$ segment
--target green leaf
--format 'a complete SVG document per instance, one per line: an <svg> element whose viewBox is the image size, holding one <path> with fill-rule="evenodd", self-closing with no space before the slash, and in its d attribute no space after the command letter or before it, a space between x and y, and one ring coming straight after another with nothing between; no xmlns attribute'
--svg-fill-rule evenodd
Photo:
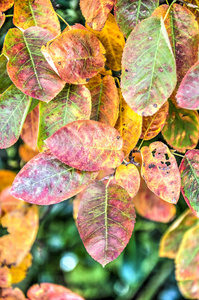
<svg viewBox="0 0 199 300"><path fill-rule="evenodd" d="M6 66L8 61L4 54L1 54L0 57L0 94L2 94L12 83L12 82L9 77L7 71Z"/></svg>

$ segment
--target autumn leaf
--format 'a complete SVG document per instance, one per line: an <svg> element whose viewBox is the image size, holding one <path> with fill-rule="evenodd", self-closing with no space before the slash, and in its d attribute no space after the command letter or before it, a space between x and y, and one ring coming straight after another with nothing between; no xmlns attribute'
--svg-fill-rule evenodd
<svg viewBox="0 0 199 300"><path fill-rule="evenodd" d="M0 12L3 12L9 9L13 6L14 2L14 0L1 0L0 5Z"/></svg>
<svg viewBox="0 0 199 300"><path fill-rule="evenodd" d="M13 300L26 300L25 296L24 295L20 289L18 288L14 288L8 287L10 288L4 288L0 290L0 297L3 297L1 298L0 299Z"/></svg>
<svg viewBox="0 0 199 300"><path fill-rule="evenodd" d="M1 54L0 57L0 71L1 69L0 76L0 94L2 94L12 83L12 82L9 77L7 73L7 71L6 66L8 61L4 54Z"/></svg>
<svg viewBox="0 0 199 300"><path fill-rule="evenodd" d="M12 284L15 284L21 281L25 278L27 274L27 270L29 269L32 264L32 256L29 252L27 255L19 265L17 266L12 265L10 269L11 280Z"/></svg>
<svg viewBox="0 0 199 300"><path fill-rule="evenodd" d="M169 150L167 146L161 142L154 142L149 145L149 147L145 146L141 148L141 153L143 161L141 171L142 176L146 182L149 189L162 199L170 203L176 204L179 198L180 194L180 175L175 157Z"/></svg>
<svg viewBox="0 0 199 300"><path fill-rule="evenodd" d="M135 217L135 213L131 197L128 194L123 188L117 185L109 185L108 187L101 182L98 181L88 186L82 197L79 208L77 221L78 229L81 238L88 253L103 266L116 258L123 250L127 244L131 236L134 227Z"/></svg>
<svg viewBox="0 0 199 300"><path fill-rule="evenodd" d="M174 57L172 51L166 30L163 21L158 17L149 17L136 26L128 38L124 49L122 61L122 71L121 84L123 97L129 106L138 114L144 116L150 116L157 112L160 107L164 104L175 88L176 82L176 70Z"/></svg>
<svg viewBox="0 0 199 300"><path fill-rule="evenodd" d="M15 172L8 170L0 170L0 192L2 192L2 190L12 185L13 182L15 178L16 174Z"/></svg>
<svg viewBox="0 0 199 300"><path fill-rule="evenodd" d="M199 297L199 279L196 279L194 280L178 281L178 287L183 296L187 298L188 299L198 299Z"/></svg>
<svg viewBox="0 0 199 300"><path fill-rule="evenodd" d="M82 120L78 121L75 121L64 126L57 131L50 137L45 142L54 155L60 160L70 166L80 170L89 171L97 171L108 168L114 168L120 165L124 157L122 150L122 146L123 142L117 130L105 124L91 120Z"/></svg>
<svg viewBox="0 0 199 300"><path fill-rule="evenodd" d="M0 29L2 27L5 21L5 14L1 12L0 13Z"/></svg>
<svg viewBox="0 0 199 300"><path fill-rule="evenodd" d="M19 148L18 153L19 151L19 155L24 162L28 162L30 160L35 156L40 153L39 152L38 150L32 150L32 148L31 148L26 144L22 144L24 145L20 145Z"/></svg>
<svg viewBox="0 0 199 300"><path fill-rule="evenodd" d="M11 286L11 275L8 267L6 266L0 266L0 289L3 288L7 288ZM0 295L1 297L1 292L0 291ZM0 298L0 300L1 299L3 298Z"/></svg>

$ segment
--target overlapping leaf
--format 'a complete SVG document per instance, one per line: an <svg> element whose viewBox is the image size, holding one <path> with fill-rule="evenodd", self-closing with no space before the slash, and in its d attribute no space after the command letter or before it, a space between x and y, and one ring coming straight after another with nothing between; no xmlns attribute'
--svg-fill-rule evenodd
<svg viewBox="0 0 199 300"><path fill-rule="evenodd" d="M164 126L162 130L162 134L165 139L169 145L175 149L180 152L184 152L188 149L192 149L195 148L198 142L199 122L199 117L197 111L189 110L178 107L174 101L169 101L169 112Z"/></svg>
<svg viewBox="0 0 199 300"><path fill-rule="evenodd" d="M14 0L1 0L0 5L0 12L3 12L9 9L13 6L14 2Z"/></svg>
<svg viewBox="0 0 199 300"><path fill-rule="evenodd" d="M103 27L107 19L107 18L113 7L115 0L80 0L80 6L82 13L85 18L87 23L92 29L97 30L102 30Z"/></svg>
<svg viewBox="0 0 199 300"><path fill-rule="evenodd" d="M54 10L50 0L33 0L35 1L26 0L20 1L22 0L15 0L14 11L13 24L17 27L21 28L25 30L32 26L36 26L41 27L45 29L47 29L52 32L54 36L58 35L60 32L60 24L57 16L55 10Z"/></svg>
<svg viewBox="0 0 199 300"><path fill-rule="evenodd" d="M116 19L118 25L125 36L128 37L131 32L139 22L146 18L148 18L151 14L156 8L159 4L160 3L156 0L116 0L115 8L114 12Z"/></svg>
<svg viewBox="0 0 199 300"><path fill-rule="evenodd" d="M105 50L101 43L94 34L85 29L71 29L64 32L51 41L47 43L47 46L42 46L42 52L51 66L53 67L62 79L68 83L78 84L82 84L87 82L89 78L95 76L104 66L105 60L104 56Z"/></svg>
<svg viewBox="0 0 199 300"><path fill-rule="evenodd" d="M149 147L145 146L141 148L141 153L143 161L142 162L142 167L141 172L142 176L146 182L149 189L153 192L158 196L167 202L175 204L178 200L180 195L180 186L181 184L180 179L180 175L175 157L169 150L167 146L161 142L154 142L149 145Z"/></svg>
<svg viewBox="0 0 199 300"><path fill-rule="evenodd" d="M19 199L32 203L40 205L47 205L57 203L61 201L65 200L73 196L78 193L96 177L98 173L88 172L82 172L68 166L64 164L55 157L50 151L46 151L37 155L23 167L16 177L12 186L11 195Z"/></svg>
<svg viewBox="0 0 199 300"><path fill-rule="evenodd" d="M199 150L191 150L187 151L183 159L182 160L179 168L181 176L181 191L184 198L188 205L196 216L199 217Z"/></svg>
<svg viewBox="0 0 199 300"><path fill-rule="evenodd" d="M5 14L1 12L0 13L0 29L2 27L5 21Z"/></svg>
<svg viewBox="0 0 199 300"><path fill-rule="evenodd" d="M7 61L8 63L6 56L5 58L4 54L1 54L0 57L0 71L1 69L0 76L0 94L2 94L12 83L12 82L9 77L7 73L7 68L6 70Z"/></svg>
<svg viewBox="0 0 199 300"><path fill-rule="evenodd" d="M198 299L199 297L199 280L197 279L194 280L178 281L178 287L183 296L188 299Z"/></svg>
<svg viewBox="0 0 199 300"><path fill-rule="evenodd" d="M89 119L91 112L91 98L89 90L85 86L81 85L72 85L66 84L63 90L48 104L44 103L40 103L40 116L39 125L38 146L41 151L47 148L44 142L45 139L50 136L60 128L65 125L76 120L84 120Z"/></svg>
<svg viewBox="0 0 199 300"><path fill-rule="evenodd" d="M0 97L0 149L9 147L15 143L18 139L29 108L31 100L31 98L24 94L16 87L12 84Z"/></svg>
<svg viewBox="0 0 199 300"><path fill-rule="evenodd" d="M113 127L114 127L118 117L119 105L119 98L117 88L115 84L115 82L112 76L109 75L105 76L102 80L101 75L98 75L91 79L87 85L87 87L90 91L92 100L92 104L91 119L94 120L107 124L108 124Z"/></svg>
<svg viewBox="0 0 199 300"><path fill-rule="evenodd" d="M48 102L56 96L61 90L65 84L53 70L46 61L41 52L41 46L46 43L53 38L53 34L47 30L39 27L31 27L23 32L17 28L13 28L9 30L6 36L3 49L3 53L8 57L9 61L7 66L7 70L10 77L14 84L24 93L32 97L43 101Z"/></svg>
<svg viewBox="0 0 199 300"><path fill-rule="evenodd" d="M79 121L75 121L66 125L61 128L45 141L46 144L52 152L58 159L72 167L82 170L89 171L97 171L108 168L114 168L120 165L123 160L124 156L122 149L123 142L117 130L104 123L98 122L91 120L81 120Z"/></svg>
<svg viewBox="0 0 199 300"><path fill-rule="evenodd" d="M111 69L114 71L120 71L121 69L121 62L123 50L125 44L125 40L123 35L118 26L113 15L109 14L108 18L105 24L105 25L101 31L93 30L88 26L87 27L90 31L94 33L97 38L101 41L106 50L106 55L105 53L106 61L106 65Z"/></svg>
<svg viewBox="0 0 199 300"><path fill-rule="evenodd" d="M149 17L138 24L128 38L124 49L122 63L122 93L127 104L137 113L144 116L152 115L157 112L160 107L164 104L175 88L176 82L176 69L174 57L171 48L168 36L162 19L158 17Z"/></svg>
<svg viewBox="0 0 199 300"><path fill-rule="evenodd" d="M135 217L135 213L131 197L128 194L123 188L117 185L112 185L106 186L101 182L98 181L88 186L83 196L80 203L77 221L79 233L86 249L91 256L101 264L104 266L108 263L116 258L123 250L130 238L134 227Z"/></svg>

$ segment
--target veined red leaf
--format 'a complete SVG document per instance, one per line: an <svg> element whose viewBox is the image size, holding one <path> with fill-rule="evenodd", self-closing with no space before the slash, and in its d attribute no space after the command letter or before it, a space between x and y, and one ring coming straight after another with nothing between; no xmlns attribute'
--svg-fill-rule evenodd
<svg viewBox="0 0 199 300"><path fill-rule="evenodd" d="M47 45L42 47L42 52L46 58L46 59L53 68L65 82L75 84L82 84L87 83L88 79L96 75L104 66L105 60L104 53L105 55L105 50L101 43L94 34L90 32L86 29L70 29L72 30L65 31L52 40L47 43Z"/></svg>
<svg viewBox="0 0 199 300"><path fill-rule="evenodd" d="M124 156L122 149L123 142L117 130L109 126L109 125L91 120L80 120L68 124L61 128L45 141L46 144L57 158L70 166L80 170L91 171L97 171L108 168L114 168L118 166L122 163Z"/></svg>
<svg viewBox="0 0 199 300"><path fill-rule="evenodd" d="M71 85L67 84L64 88L51 102L47 104L43 102L40 103L39 108L40 112L39 125L38 146L40 150L46 150L47 148L44 142L44 140L50 136L63 126L67 124L76 120L85 120L90 118L91 110L91 96L89 90L85 86L81 85Z"/></svg>
<svg viewBox="0 0 199 300"><path fill-rule="evenodd" d="M151 14L156 8L159 4L160 3L156 0L116 0L116 2L114 12L116 19L116 21L122 32L127 38L131 32L135 27L138 23L139 23L144 19L148 18Z"/></svg>
<svg viewBox="0 0 199 300"><path fill-rule="evenodd" d="M11 195L17 198L25 201L31 203L41 205L47 205L57 203L67 199L77 194L97 176L97 172L82 172L68 166L64 164L55 157L50 151L46 151L46 152L38 154L23 167L16 177L13 183L11 191Z"/></svg>
<svg viewBox="0 0 199 300"><path fill-rule="evenodd" d="M174 57L172 51L167 33L162 19L158 17L149 17L136 26L128 38L124 49L122 63L122 71L121 84L123 97L127 103L134 111L140 115L147 116L152 115L157 112L160 107L164 104L175 88L176 82L176 69Z"/></svg>
<svg viewBox="0 0 199 300"><path fill-rule="evenodd" d="M169 150L167 146L161 142L154 142L149 145L149 147L145 146L141 148L141 153L143 161L142 162L142 167L141 172L142 176L146 182L149 189L164 200L170 203L176 204L179 198L180 194L180 175L177 163L175 158L173 154Z"/></svg>
<svg viewBox="0 0 199 300"><path fill-rule="evenodd" d="M17 28L13 28L9 30L6 36L3 49L3 53L8 57L9 61L7 66L7 70L10 77L14 84L24 93L32 97L43 101L48 102L54 98L61 90L65 84L53 70L46 61L41 52L41 46L46 43L54 37L52 33L45 29L38 27L31 27L23 32Z"/></svg>
<svg viewBox="0 0 199 300"><path fill-rule="evenodd" d="M181 191L184 198L187 203L187 204L195 215L199 218L199 150L190 150L188 151L187 151L183 159L182 160L179 168L181 176Z"/></svg>
<svg viewBox="0 0 199 300"><path fill-rule="evenodd" d="M41 27L45 29L47 29L52 32L54 36L60 34L60 24L58 18L50 0L33 0L35 1L26 0L20 1L22 0L15 0L14 7L14 12L13 23L16 27L21 28L25 30L32 26L36 26Z"/></svg>
<svg viewBox="0 0 199 300"><path fill-rule="evenodd" d="M85 247L89 254L103 266L115 259L123 250L127 244L131 236L134 227L135 217L135 213L133 203L131 198L123 188L117 185L112 185L106 186L101 182L98 181L88 186L82 197L79 208L77 220L78 230Z"/></svg>
<svg viewBox="0 0 199 300"><path fill-rule="evenodd" d="M14 2L14 0L1 0L0 3L0 12L3 12L9 9L13 6Z"/></svg>
<svg viewBox="0 0 199 300"><path fill-rule="evenodd" d="M0 97L0 117L1 115L0 122L0 149L9 147L13 145L18 139L20 135L21 130L30 106L31 98L24 94L16 87L12 84Z"/></svg>
<svg viewBox="0 0 199 300"><path fill-rule="evenodd" d="M117 88L115 84L115 82L112 76L108 75L106 76L102 79L100 74L98 74L90 80L88 84L86 85L89 90L91 94L92 104L91 119L97 121L107 124L113 127L114 127L118 117L119 107L119 98Z"/></svg>
<svg viewBox="0 0 199 300"><path fill-rule="evenodd" d="M0 29L2 27L5 21L5 14L1 12L0 13Z"/></svg>
<svg viewBox="0 0 199 300"><path fill-rule="evenodd" d="M1 54L0 57L0 71L1 69L0 76L0 94L2 94L12 83L12 82L9 77L7 73L7 71L6 66L8 61L7 60L7 59L4 54Z"/></svg>
<svg viewBox="0 0 199 300"><path fill-rule="evenodd" d="M177 102L179 106L186 109L190 109L195 110L199 109L199 62L196 63L196 64L192 66L186 74L181 83L176 96Z"/></svg>
<svg viewBox="0 0 199 300"><path fill-rule="evenodd" d="M107 19L107 18L113 7L115 0L80 0L80 6L82 13L85 18L87 23L92 29L97 30L102 30L103 27Z"/></svg>

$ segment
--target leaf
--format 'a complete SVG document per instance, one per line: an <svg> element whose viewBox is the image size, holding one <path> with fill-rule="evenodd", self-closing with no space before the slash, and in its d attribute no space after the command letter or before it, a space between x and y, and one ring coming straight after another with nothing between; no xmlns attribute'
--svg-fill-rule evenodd
<svg viewBox="0 0 199 300"><path fill-rule="evenodd" d="M174 260L178 252L179 248L181 242L185 232L191 228L192 226L196 225L198 219L197 219L189 209L187 209L167 230L164 234L161 239L159 252L159 256L162 257L166 257Z"/></svg>
<svg viewBox="0 0 199 300"><path fill-rule="evenodd" d="M13 145L18 139L20 135L21 130L30 106L31 99L20 91L19 89L12 84L0 97L0 117L1 115L0 122L0 149L9 147Z"/></svg>
<svg viewBox="0 0 199 300"><path fill-rule="evenodd" d="M121 164L123 165L118 166L116 170L115 177L116 183L124 188L129 194L131 198L134 198L138 191L140 186L140 175L138 170L136 166L132 164L125 165Z"/></svg>
<svg viewBox="0 0 199 300"><path fill-rule="evenodd" d="M20 289L16 288L12 289L14 288L8 287L10 288L1 289L0 293L1 299L12 300L26 300L25 296L24 295Z"/></svg>
<svg viewBox="0 0 199 300"><path fill-rule="evenodd" d="M22 0L15 0L14 11L13 24L17 27L21 28L25 30L32 26L36 26L41 27L50 31L51 31L54 36L60 34L60 24L58 18L50 0L33 0L35 1L26 0L20 1Z"/></svg>
<svg viewBox="0 0 199 300"><path fill-rule="evenodd" d="M154 142L149 145L149 147L145 146L141 148L141 153L143 161L142 163L141 174L145 181L149 189L158 196L164 200L170 203L176 204L179 198L180 194L180 175L175 157L169 150L167 146L161 142Z"/></svg>
<svg viewBox="0 0 199 300"><path fill-rule="evenodd" d="M18 153L19 151L19 155L24 162L28 162L30 160L40 152L37 150L32 150L32 148L31 148L26 144L22 144L24 145L20 145L19 148Z"/></svg>
<svg viewBox="0 0 199 300"><path fill-rule="evenodd" d="M198 89L199 83L199 62L198 62L192 66L188 71L182 81L179 88L176 96L177 102L179 106L186 109L190 109L194 110L199 109L199 87Z"/></svg>
<svg viewBox="0 0 199 300"><path fill-rule="evenodd" d="M3 12L9 9L13 6L14 2L14 0L1 0L0 3L0 12Z"/></svg>
<svg viewBox="0 0 199 300"><path fill-rule="evenodd" d="M92 29L101 31L103 27L107 19L107 18L113 7L115 0L80 0L80 6L82 13L85 18L88 25L88 27L89 25Z"/></svg>
<svg viewBox="0 0 199 300"><path fill-rule="evenodd" d="M198 142L199 122L199 117L197 111L188 110L178 107L174 101L169 101L169 113L166 120L165 124L162 130L162 135L169 145L178 151L184 153L187 149L191 149L195 148Z"/></svg>
<svg viewBox="0 0 199 300"><path fill-rule="evenodd" d="M0 94L2 94L12 83L12 82L9 77L7 73L7 71L6 66L8 61L7 60L7 59L4 54L1 54L0 57L0 71L1 69L0 76Z"/></svg>
<svg viewBox="0 0 199 300"><path fill-rule="evenodd" d="M46 150L47 148L44 142L45 139L50 136L63 126L67 124L76 120L90 119L91 109L91 96L89 90L85 86L81 85L72 85L66 84L64 88L51 102L47 104L41 102L39 108L40 112L39 129L38 142L38 146L40 150Z"/></svg>
<svg viewBox="0 0 199 300"><path fill-rule="evenodd" d="M191 150L187 151L183 159L182 160L179 168L181 176L181 192L187 204L195 215L199 218L199 165L199 150Z"/></svg>
<svg viewBox="0 0 199 300"><path fill-rule="evenodd" d="M37 150L37 139L38 135L39 119L39 108L37 105L27 116L22 129L20 136L25 143L31 148L35 151Z"/></svg>
<svg viewBox="0 0 199 300"><path fill-rule="evenodd" d="M12 171L6 170L0 170L0 192L2 192L2 190L9 186L11 186L13 182L16 175L16 173Z"/></svg>
<svg viewBox="0 0 199 300"><path fill-rule="evenodd" d="M104 59L105 50L100 41L96 38L94 34L85 29L72 29L68 31L64 31L61 35L59 35L51 41L46 44L48 45L42 47L42 52L46 58L49 63L61 78L68 83L77 84L82 84L86 83L88 79L96 75L104 67L105 57Z"/></svg>
<svg viewBox="0 0 199 300"><path fill-rule="evenodd" d="M11 286L11 275L8 267L6 266L0 266L0 288L7 288ZM0 298L0 300L1 299L3 298ZM1 292L0 295L1 296Z"/></svg>
<svg viewBox="0 0 199 300"><path fill-rule="evenodd" d="M85 247L89 254L103 266L115 259L123 250L127 244L131 236L134 227L135 217L135 213L131 197L128 194L123 188L117 185L109 185L107 188L103 183L98 181L88 186L84 194L80 203L77 221L79 233Z"/></svg>
<svg viewBox="0 0 199 300"><path fill-rule="evenodd" d="M117 0L115 6L114 12L116 20L116 21L122 32L127 38L138 23L139 24L142 20L143 20L149 17L159 4L160 3L156 0Z"/></svg>
<svg viewBox="0 0 199 300"><path fill-rule="evenodd" d="M116 124L115 128L119 131L120 134L123 139L123 147L124 155L125 157L129 155L130 151L133 150L137 143L141 134L142 126L142 117L140 116L131 109L126 103L123 98L121 94L121 91L119 89L120 102L119 117Z"/></svg>
<svg viewBox="0 0 199 300"><path fill-rule="evenodd" d="M53 70L46 61L41 52L41 46L46 43L53 38L53 34L47 30L39 27L31 27L23 32L17 28L13 28L9 30L6 36L3 49L3 53L8 57L9 61L7 66L7 70L10 77L14 84L24 93L32 97L43 101L48 102L54 98L61 90L65 84Z"/></svg>
<svg viewBox="0 0 199 300"><path fill-rule="evenodd" d="M68 166L59 161L50 151L46 151L46 152L38 154L23 167L16 177L12 186L11 193L12 196L30 203L41 205L48 205L60 202L69 198L77 194L97 176L97 173L86 172L82 172Z"/></svg>
<svg viewBox="0 0 199 300"><path fill-rule="evenodd" d="M0 14L0 29L2 27L5 21L5 13L4 15L1 11Z"/></svg>
<svg viewBox="0 0 199 300"><path fill-rule="evenodd" d="M140 115L147 116L152 115L157 112L160 107L164 104L175 88L176 82L176 71L175 62L165 27L162 19L155 17L149 17L136 26L128 38L124 49L122 61L122 75L121 79L122 93L124 98L127 103L134 111Z"/></svg>
<svg viewBox="0 0 199 300"><path fill-rule="evenodd" d="M61 128L45 141L47 146L58 159L72 167L82 170L89 171L97 171L108 168L114 168L120 165L124 157L122 150L122 146L123 142L117 130L105 124L91 120L81 120L79 121L75 121L66 125Z"/></svg>
<svg viewBox="0 0 199 300"><path fill-rule="evenodd" d="M169 104L167 100L161 107L154 115L146 117L143 117L142 128L142 133L140 137L140 138L145 140L149 140L157 136L161 131L165 123L167 115L168 115Z"/></svg>
<svg viewBox="0 0 199 300"><path fill-rule="evenodd" d="M107 124L113 127L114 127L118 117L119 105L119 98L117 88L113 77L109 75L105 76L102 80L101 75L97 75L91 79L87 85L86 85L90 92L91 93L92 103L91 119L97 121Z"/></svg>
<svg viewBox="0 0 199 300"><path fill-rule="evenodd" d="M60 285L49 283L41 283L40 286L38 284L34 285L28 290L27 295L30 300L38 300L38 294L39 296L39 300L47 300L45 299L52 300L57 299L74 300L84 300L82 297L74 293L68 289Z"/></svg>
<svg viewBox="0 0 199 300"><path fill-rule="evenodd" d="M195 280L180 281L176 282L178 283L178 287L183 296L189 299L198 299L199 297L199 280L197 279Z"/></svg>
<svg viewBox="0 0 199 300"><path fill-rule="evenodd" d="M11 266L10 271L10 272L12 279L12 284L15 284L25 279L26 275L27 275L27 271L32 264L32 256L29 252L26 257L23 260L18 266Z"/></svg>
<svg viewBox="0 0 199 300"><path fill-rule="evenodd" d="M125 40L123 35L119 28L113 15L110 13L106 22L105 25L101 31L93 30L88 26L86 26L88 30L90 30L101 42L106 50L106 55L105 53L106 61L106 65L111 69L114 71L120 71L121 69L121 62L123 50L125 44Z"/></svg>

